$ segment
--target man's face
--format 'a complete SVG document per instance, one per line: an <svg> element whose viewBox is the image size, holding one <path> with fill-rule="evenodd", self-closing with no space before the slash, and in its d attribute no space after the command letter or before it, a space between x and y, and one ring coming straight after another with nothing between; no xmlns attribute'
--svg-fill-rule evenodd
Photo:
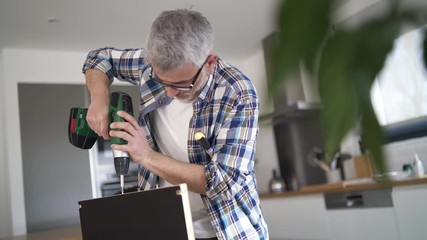
<svg viewBox="0 0 427 240"><path fill-rule="evenodd" d="M182 101L189 102L191 102L195 100L201 92L205 86L208 80L207 72L202 70L192 89L188 91L179 91L178 89L178 93L174 96L173 96L175 89L167 87L166 89L168 97L174 97ZM168 94L172 94L172 96L170 95Z"/></svg>
<svg viewBox="0 0 427 240"><path fill-rule="evenodd" d="M186 64L174 70L166 72L156 72L156 68L153 66L153 75L158 82L164 85L166 89L166 93L168 97L175 98L182 101L190 102L194 101L203 89L206 84L208 80L208 73L212 66L212 61L210 61L208 56L207 60L200 68L196 68L193 64ZM192 88L188 91L187 89L193 84Z"/></svg>

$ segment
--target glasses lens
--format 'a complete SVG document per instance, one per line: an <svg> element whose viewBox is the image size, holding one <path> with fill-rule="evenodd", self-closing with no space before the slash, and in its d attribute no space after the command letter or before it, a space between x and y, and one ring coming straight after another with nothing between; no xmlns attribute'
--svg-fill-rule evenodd
<svg viewBox="0 0 427 240"><path fill-rule="evenodd" d="M188 91L192 89L193 85L193 83L189 86L178 86L165 83L162 80L158 79L154 73L152 68L151 67L150 75L149 77L158 83L164 86L164 87L168 87L172 88L176 90L183 91Z"/></svg>

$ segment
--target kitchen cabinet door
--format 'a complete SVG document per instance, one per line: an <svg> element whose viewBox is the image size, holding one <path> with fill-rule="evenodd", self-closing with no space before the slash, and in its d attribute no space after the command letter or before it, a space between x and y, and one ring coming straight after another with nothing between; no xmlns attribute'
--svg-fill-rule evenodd
<svg viewBox="0 0 427 240"><path fill-rule="evenodd" d="M399 240L396 221L394 213L392 198L392 189L386 188L384 189L377 189L360 191L348 192L325 193L325 202L331 230L331 240Z"/></svg>
<svg viewBox="0 0 427 240"><path fill-rule="evenodd" d="M394 187L392 194L396 218L401 240L423 240L427 239L427 185L418 185L416 186Z"/></svg>
<svg viewBox="0 0 427 240"><path fill-rule="evenodd" d="M331 229L331 240L398 240L399 237L393 208L389 207L387 208L374 208L354 209L350 209L328 210L328 216Z"/></svg>
<svg viewBox="0 0 427 240"><path fill-rule="evenodd" d="M314 195L287 197L271 199L262 199L261 202L264 216L267 222L271 239L290 240L300 239L321 240L330 239L329 234L329 225L327 219L326 209L324 203L323 194L314 194Z"/></svg>

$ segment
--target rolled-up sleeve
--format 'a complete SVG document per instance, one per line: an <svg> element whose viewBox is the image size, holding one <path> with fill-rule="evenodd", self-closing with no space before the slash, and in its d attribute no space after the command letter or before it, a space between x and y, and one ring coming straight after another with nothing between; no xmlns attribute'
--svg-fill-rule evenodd
<svg viewBox="0 0 427 240"><path fill-rule="evenodd" d="M87 56L86 60L83 65L82 72L85 73L87 69L97 69L103 72L107 75L111 82L116 78L120 80L126 81L135 84L141 79L142 70L145 66L144 57L144 53L143 49L124 49L124 50L112 48L101 48L96 50L91 51Z"/></svg>
<svg viewBox="0 0 427 240"><path fill-rule="evenodd" d="M216 198L229 199L233 197L254 180L254 162L255 146L258 129L258 101L255 95L249 94L239 98L233 106L230 106L230 109L225 109L224 121L220 128L216 137L216 142L212 161L206 165L206 195L210 198Z"/></svg>

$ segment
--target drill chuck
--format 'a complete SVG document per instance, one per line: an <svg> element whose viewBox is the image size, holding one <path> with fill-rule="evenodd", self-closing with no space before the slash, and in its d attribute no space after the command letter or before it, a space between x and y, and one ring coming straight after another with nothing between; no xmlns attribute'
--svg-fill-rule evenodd
<svg viewBox="0 0 427 240"><path fill-rule="evenodd" d="M129 157L115 157L114 160L114 164L116 172L119 175L125 175L128 173L130 160Z"/></svg>

